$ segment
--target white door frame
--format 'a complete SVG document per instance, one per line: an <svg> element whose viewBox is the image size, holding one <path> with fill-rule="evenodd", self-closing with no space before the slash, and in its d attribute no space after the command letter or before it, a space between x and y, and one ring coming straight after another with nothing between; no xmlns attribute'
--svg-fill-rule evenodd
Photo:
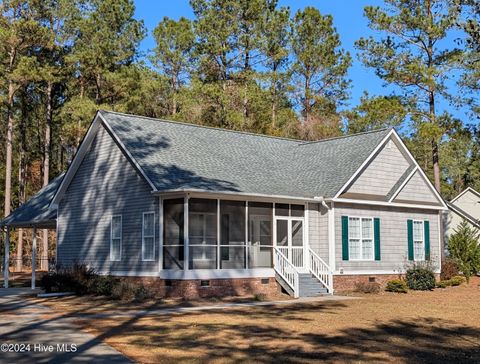
<svg viewBox="0 0 480 364"><path fill-rule="evenodd" d="M278 216L274 216L274 224L273 228L274 232L274 246L278 248L277 243L277 224L279 220L287 221L287 248L288 254L286 254L289 261L293 264L292 259L292 221L300 221L302 224L302 266L296 268L307 268L305 259L307 247L306 244L306 238L305 217Z"/></svg>

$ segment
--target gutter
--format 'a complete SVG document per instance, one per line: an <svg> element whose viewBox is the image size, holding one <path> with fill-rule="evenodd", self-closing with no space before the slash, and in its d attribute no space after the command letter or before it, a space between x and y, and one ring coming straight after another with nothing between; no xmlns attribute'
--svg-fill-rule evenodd
<svg viewBox="0 0 480 364"><path fill-rule="evenodd" d="M288 200L293 200L297 201L321 203L323 201L323 197L297 197L285 195L260 194L256 193L250 193L231 191L211 191L199 189L170 189L172 190L154 191L150 192L155 196L163 196L171 194L195 194L229 196L236 196L248 198L248 197L253 198L281 199Z"/></svg>

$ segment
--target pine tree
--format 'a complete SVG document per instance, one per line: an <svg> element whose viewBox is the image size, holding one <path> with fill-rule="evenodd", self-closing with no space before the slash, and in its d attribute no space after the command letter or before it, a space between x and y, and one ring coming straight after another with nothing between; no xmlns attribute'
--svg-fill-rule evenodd
<svg viewBox="0 0 480 364"><path fill-rule="evenodd" d="M431 148L431 155L435 188L440 192L441 186L440 165L438 147L440 141L444 133L437 120L438 116L437 105L441 96L448 96L447 81L451 71L455 66L460 55L459 50L453 47L445 47L441 43L455 26L458 16L458 9L446 0L428 0L424 1L408 0L386 0L385 8L369 6L365 8L365 15L368 19L370 28L386 35L379 38L360 38L356 43L360 59L366 66L374 69L376 74L388 84L396 85L415 107L412 111L415 119L414 128L418 129L418 135L428 138Z"/></svg>
<svg viewBox="0 0 480 364"><path fill-rule="evenodd" d="M293 65L295 92L301 102L303 122L305 129L304 137L308 139L315 139L340 133L340 118L337 112L337 108L347 97L347 89L349 85L347 74L351 61L350 55L341 48L340 38L333 25L333 18L329 15L322 15L316 8L308 7L303 10L299 10L294 17L292 26L291 45L294 58Z"/></svg>

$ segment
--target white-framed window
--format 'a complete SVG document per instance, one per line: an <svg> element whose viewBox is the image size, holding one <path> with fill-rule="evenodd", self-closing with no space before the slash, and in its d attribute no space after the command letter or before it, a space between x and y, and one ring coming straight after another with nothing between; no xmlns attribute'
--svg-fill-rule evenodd
<svg viewBox="0 0 480 364"><path fill-rule="evenodd" d="M414 257L414 261L425 261L425 249L424 226L424 222L420 220L413 220L413 243Z"/></svg>
<svg viewBox="0 0 480 364"><path fill-rule="evenodd" d="M111 215L110 232L110 261L121 261L122 239L122 215Z"/></svg>
<svg viewBox="0 0 480 364"><path fill-rule="evenodd" d="M374 237L373 218L348 217L349 253L349 260L374 260Z"/></svg>
<svg viewBox="0 0 480 364"><path fill-rule="evenodd" d="M155 258L155 212L143 212L142 229L142 261L153 261Z"/></svg>

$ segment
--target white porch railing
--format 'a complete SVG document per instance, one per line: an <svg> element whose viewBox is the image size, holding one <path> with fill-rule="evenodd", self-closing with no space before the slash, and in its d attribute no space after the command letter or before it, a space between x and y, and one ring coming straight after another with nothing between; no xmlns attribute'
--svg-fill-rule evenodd
<svg viewBox="0 0 480 364"><path fill-rule="evenodd" d="M274 268L276 272L290 287L293 291L295 299L299 297L299 277L298 272L294 265L288 260L287 256L280 251L277 247L274 247Z"/></svg>
<svg viewBox="0 0 480 364"><path fill-rule="evenodd" d="M302 246L295 246L288 248L290 247L284 246L277 246L277 248L284 256L288 258L291 263L297 268L302 268L305 266L304 263L304 247Z"/></svg>
<svg viewBox="0 0 480 364"><path fill-rule="evenodd" d="M309 269L312 274L326 287L329 293L333 293L333 275L329 267L322 258L321 258L310 248L308 249L309 263Z"/></svg>

